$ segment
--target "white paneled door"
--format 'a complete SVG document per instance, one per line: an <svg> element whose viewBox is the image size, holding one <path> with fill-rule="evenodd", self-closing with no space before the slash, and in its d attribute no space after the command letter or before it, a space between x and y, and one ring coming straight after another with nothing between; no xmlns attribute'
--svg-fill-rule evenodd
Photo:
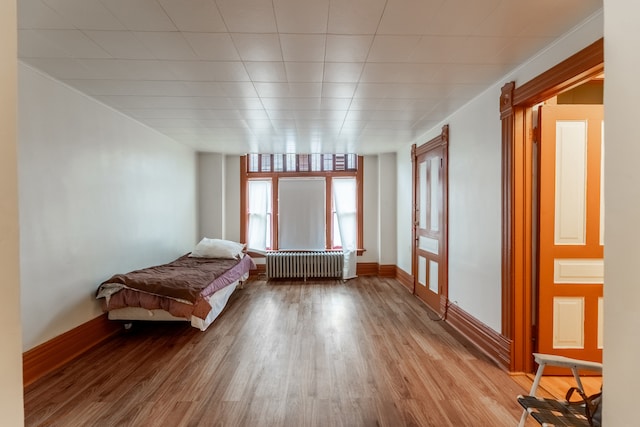
<svg viewBox="0 0 640 427"><path fill-rule="evenodd" d="M602 306L604 261L603 256L603 149L603 107L599 105L546 105L540 108L541 137L540 148L540 214L538 332L537 351L602 362Z"/></svg>
<svg viewBox="0 0 640 427"><path fill-rule="evenodd" d="M447 133L445 129L443 136L430 141L419 147L414 152L414 262L414 293L437 312L442 313L446 304L447 294L447 232Z"/></svg>

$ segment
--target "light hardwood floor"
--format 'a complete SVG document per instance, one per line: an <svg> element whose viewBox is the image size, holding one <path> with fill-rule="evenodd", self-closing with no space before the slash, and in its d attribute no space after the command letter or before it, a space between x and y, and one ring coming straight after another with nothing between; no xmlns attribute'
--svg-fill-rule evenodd
<svg viewBox="0 0 640 427"><path fill-rule="evenodd" d="M569 388L573 387L577 385L570 373L565 376L545 376L541 379L538 390L536 394L540 396L558 399L564 399ZM587 376L581 375L581 381L587 396L599 392L602 382L602 376ZM513 379L524 387L529 391L533 382L534 374L523 375L515 375ZM579 398L577 395L572 397L572 401Z"/></svg>
<svg viewBox="0 0 640 427"><path fill-rule="evenodd" d="M184 323L140 323L25 389L25 417L27 426L402 426L515 426L521 413L515 397L528 389L454 334L395 280L372 277L362 277L347 282L329 281L303 283L252 281L234 293L226 310L207 331L201 332Z"/></svg>

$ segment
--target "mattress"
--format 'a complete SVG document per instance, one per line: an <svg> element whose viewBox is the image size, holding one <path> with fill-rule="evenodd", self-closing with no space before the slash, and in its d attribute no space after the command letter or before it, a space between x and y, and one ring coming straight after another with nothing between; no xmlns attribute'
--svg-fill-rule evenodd
<svg viewBox="0 0 640 427"><path fill-rule="evenodd" d="M192 315L190 319L174 316L167 311L160 309L147 309L140 307L126 307L108 311L108 319L113 320L140 321L190 321L192 326L202 331L206 330L223 311L230 297L237 287L242 287L239 280L214 293L208 298L208 302L211 307L211 309L207 316L203 319Z"/></svg>
<svg viewBox="0 0 640 427"><path fill-rule="evenodd" d="M190 321L192 326L204 330L219 316L235 289L248 279L250 269L255 268L255 262L246 254L240 259L193 258L185 255L169 263L117 275L102 283L98 289L97 298L103 298L103 310L107 312L110 320L183 321Z"/></svg>

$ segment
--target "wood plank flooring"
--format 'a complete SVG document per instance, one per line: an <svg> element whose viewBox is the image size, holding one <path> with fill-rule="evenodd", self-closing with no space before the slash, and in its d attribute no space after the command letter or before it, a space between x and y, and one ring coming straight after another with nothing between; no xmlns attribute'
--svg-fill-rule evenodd
<svg viewBox="0 0 640 427"><path fill-rule="evenodd" d="M30 426L443 426L515 426L522 412L514 397L528 390L454 334L396 281L388 278L361 277L347 282L327 281L305 283L252 281L233 294L226 310L207 331L201 332L184 323L140 323L25 389L25 425Z"/></svg>
<svg viewBox="0 0 640 427"><path fill-rule="evenodd" d="M544 397L559 399L564 399L569 388L577 386L576 382L572 376L569 374L564 376L543 376L540 382L537 395ZM602 376L592 376L582 375L581 380L586 394L589 395L599 392L602 384ZM530 390L535 374L520 375L514 375L512 378L528 390Z"/></svg>

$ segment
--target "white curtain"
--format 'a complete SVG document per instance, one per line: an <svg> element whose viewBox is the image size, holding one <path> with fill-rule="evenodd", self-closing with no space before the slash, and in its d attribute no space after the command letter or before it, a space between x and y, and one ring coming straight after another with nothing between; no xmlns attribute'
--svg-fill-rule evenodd
<svg viewBox="0 0 640 427"><path fill-rule="evenodd" d="M265 250L270 242L270 227L269 220L271 201L271 181L248 181L249 211L249 218L247 247L252 249Z"/></svg>
<svg viewBox="0 0 640 427"><path fill-rule="evenodd" d="M343 276L344 280L356 277L356 260L357 238L357 193L356 180L353 178L334 178L332 182L334 207L336 212L340 243L345 254Z"/></svg>
<svg viewBox="0 0 640 427"><path fill-rule="evenodd" d="M281 178L278 182L278 228L279 250L325 250L326 211L325 207L326 199L326 186L324 178Z"/></svg>
<svg viewBox="0 0 640 427"><path fill-rule="evenodd" d="M357 213L356 200L357 196L356 187L356 180L353 178L334 178L332 182L334 206L336 213L341 244L342 248L346 250L358 249L356 240L357 232Z"/></svg>

